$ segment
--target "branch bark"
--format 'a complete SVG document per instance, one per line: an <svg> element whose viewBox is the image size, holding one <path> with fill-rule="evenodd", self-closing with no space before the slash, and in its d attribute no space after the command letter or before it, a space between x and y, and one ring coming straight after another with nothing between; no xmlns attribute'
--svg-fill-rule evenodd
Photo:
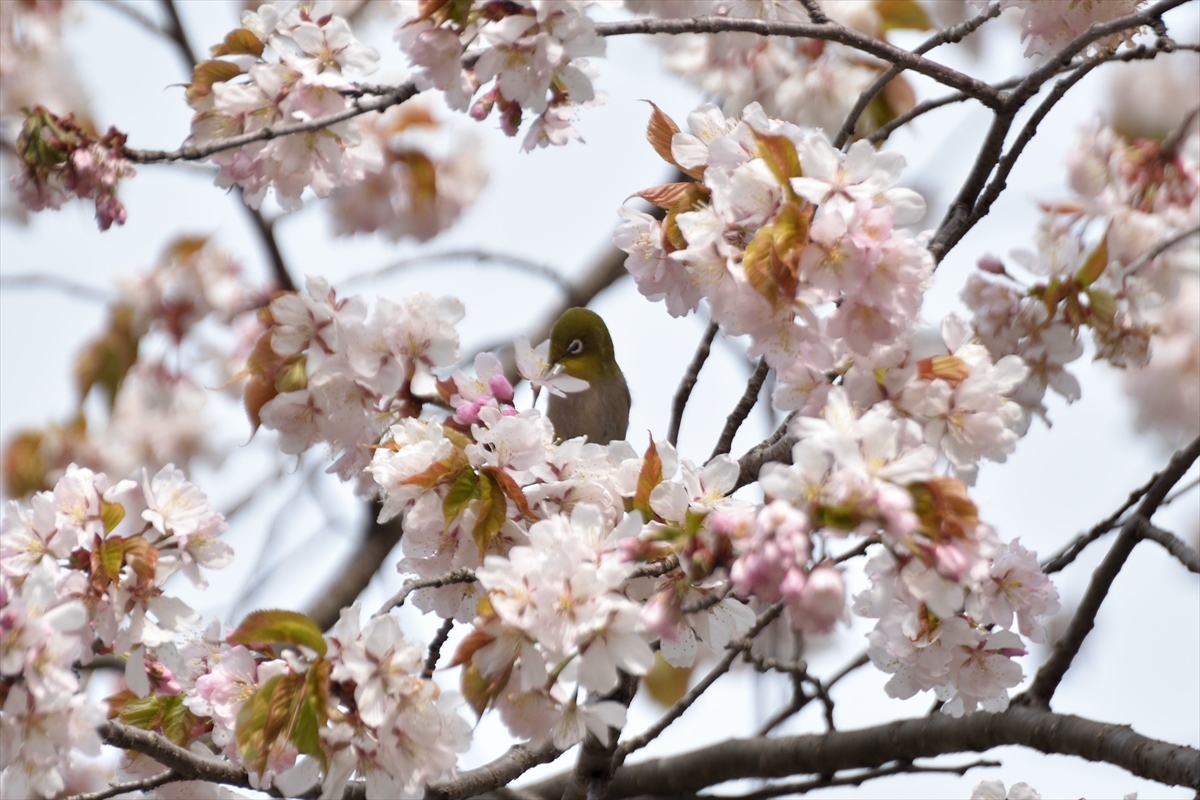
<svg viewBox="0 0 1200 800"><path fill-rule="evenodd" d="M1162 783L1200 789L1200 750L1143 737L1127 726L1108 724L1033 707L1015 706L1002 713L979 712L959 718L940 714L863 729L769 739L763 738L733 739L673 757L658 758L622 767L616 774L609 792L613 800L645 794L679 796L731 780L747 778L778 778L806 774L831 775L843 770L873 768L895 761L907 761L952 753L984 752L998 746L1019 745L1050 754L1064 754L1117 765L1136 775ZM530 786L525 791L539 798L560 798L566 779L565 774Z"/></svg>

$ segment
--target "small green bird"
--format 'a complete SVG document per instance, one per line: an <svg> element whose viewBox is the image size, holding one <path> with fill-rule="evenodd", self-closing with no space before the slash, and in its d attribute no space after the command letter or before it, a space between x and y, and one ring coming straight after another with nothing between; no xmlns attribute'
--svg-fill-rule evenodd
<svg viewBox="0 0 1200 800"><path fill-rule="evenodd" d="M558 436L562 441L586 434L590 442L604 445L614 440L624 439L627 431L631 399L625 378L616 360L611 336L602 318L590 309L570 308L557 320L551 331L549 357L552 366L567 375L587 381L589 385L587 389L564 396L550 395L548 414Z"/></svg>

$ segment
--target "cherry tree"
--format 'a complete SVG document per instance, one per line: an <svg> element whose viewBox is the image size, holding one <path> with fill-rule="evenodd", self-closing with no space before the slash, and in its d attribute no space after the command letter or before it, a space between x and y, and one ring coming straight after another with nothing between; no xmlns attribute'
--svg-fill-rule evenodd
<svg viewBox="0 0 1200 800"><path fill-rule="evenodd" d="M63 414L4 431L4 521L0 534L0 792L6 797L628 797L791 796L870 783L873 794L959 775L958 797L1037 797L1037 779L1008 748L1111 765L1143 786L1200 788L1200 717L1192 707L1176 740L1136 731L1120 718L1073 713L1059 688L1082 669L1126 655L1096 650L1122 582L1145 576L1144 551L1159 553L1148 588L1200 572L1192 530L1171 530L1163 517L1194 501L1200 445L1200 37L1195 0L762 0L412 0L282 0L256 5L25 0L0 4L5 235L26 239L4 256L4 301L48 289L57 302L90 303L96 327L34 320L81 338L18 370L6 340L5 385L74 380ZM1055 491L1092 518L1086 532L1061 531L1027 498L984 490L989 475L1012 473L1025 447L1090 392L1120 392L1156 468L1114 494L1083 455ZM561 440L534 395L589 391L550 362L546 340L557 316L623 286L627 296L607 315L635 393L635 424L624 441ZM492 172L516 174L526 194L509 196L533 258L505 253L471 233ZM74 69L71 54L95 14L114 32L97 46L167 93L142 96ZM695 729L704 703L735 706L738 676L787 691L760 708L752 733ZM154 264L103 285L90 262L46 269L71 241L114 241ZM1176 599L1154 598L1156 657L1200 678L1194 636L1170 629ZM1009 186L1042 141L1059 142L1058 194L1015 198ZM565 237L600 252L580 270L543 260L565 234L541 208L581 221L594 201L608 216ZM604 88L624 57L662 66L653 96L619 99ZM613 197L578 175L536 163L594 147ZM910 169L946 112L971 113L949 149ZM1083 88L1106 81L1116 99L1110 112L1055 116ZM693 322L689 356L634 331ZM141 110L143 126L106 127L105 100ZM182 144L159 140L151 116L183 120ZM85 207L101 239L48 211ZM187 195L201 196L220 216L190 219ZM1026 207L1027 226L1005 227L1004 204ZM321 537L301 542L291 533L314 519ZM498 130L504 140L483 159L479 141ZM672 389L638 391L642 371Z"/></svg>

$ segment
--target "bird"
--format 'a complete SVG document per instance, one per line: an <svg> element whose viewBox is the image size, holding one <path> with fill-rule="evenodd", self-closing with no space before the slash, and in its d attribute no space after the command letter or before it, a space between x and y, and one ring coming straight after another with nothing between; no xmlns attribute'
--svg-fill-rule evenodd
<svg viewBox="0 0 1200 800"><path fill-rule="evenodd" d="M586 435L589 442L603 445L625 438L627 432L631 398L626 380L616 360L612 339L604 320L596 312L576 306L565 311L554 324L550 337L549 360L553 369L588 382L588 389L560 396L552 394L549 400L548 415L559 438L565 440Z"/></svg>

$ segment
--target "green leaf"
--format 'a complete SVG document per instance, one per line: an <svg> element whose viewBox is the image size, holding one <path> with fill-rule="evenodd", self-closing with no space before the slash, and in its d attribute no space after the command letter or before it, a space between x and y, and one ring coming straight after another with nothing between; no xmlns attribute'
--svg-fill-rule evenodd
<svg viewBox="0 0 1200 800"><path fill-rule="evenodd" d="M507 498L494 474L486 473L480 476L480 493L478 517L471 535L478 547L481 560L489 547L492 540L502 527L506 518L507 508Z"/></svg>
<svg viewBox="0 0 1200 800"><path fill-rule="evenodd" d="M153 730L158 729L161 711L160 697L152 694L144 698L139 698L130 691L126 689L107 698L110 716L115 715L122 723L145 730Z"/></svg>
<svg viewBox="0 0 1200 800"><path fill-rule="evenodd" d="M1099 244L1087 257L1083 265L1075 276L1080 289L1085 289L1095 282L1103 273L1108 264L1109 258L1107 233Z"/></svg>
<svg viewBox="0 0 1200 800"><path fill-rule="evenodd" d="M908 29L922 31L932 30L933 26L923 7L915 0L875 0L875 8L881 20L882 33L897 29Z"/></svg>
<svg viewBox="0 0 1200 800"><path fill-rule="evenodd" d="M242 644L257 650L266 651L258 645L270 645L275 642L307 647L313 650L320 656L324 656L326 652L326 644L319 628L313 620L299 612L284 610L262 610L250 613L236 629L226 639L233 644Z"/></svg>
<svg viewBox="0 0 1200 800"><path fill-rule="evenodd" d="M125 508L120 504L111 502L101 499L101 516L104 526L104 530L106 535L112 532L120 523L125 518Z"/></svg>
<svg viewBox="0 0 1200 800"><path fill-rule="evenodd" d="M280 727L271 714L273 696L285 676L274 676L257 689L239 710L235 728L235 740L244 762L253 766L259 773L263 772L270 755L270 748L277 740Z"/></svg>
<svg viewBox="0 0 1200 800"><path fill-rule="evenodd" d="M184 746L192 740L194 732L198 726L199 720L184 704L183 694L160 697L162 710L161 727L164 736L176 744Z"/></svg>
<svg viewBox="0 0 1200 800"><path fill-rule="evenodd" d="M502 469L493 467L485 467L480 471L495 478L506 496L513 501L524 518L531 521L536 521L541 518L528 506L528 500L521 488L511 476Z"/></svg>
<svg viewBox="0 0 1200 800"><path fill-rule="evenodd" d="M468 466L462 470L454 480L443 501L443 514L445 525L447 529L469 504L474 499L480 496L480 488L478 476L474 470Z"/></svg>

